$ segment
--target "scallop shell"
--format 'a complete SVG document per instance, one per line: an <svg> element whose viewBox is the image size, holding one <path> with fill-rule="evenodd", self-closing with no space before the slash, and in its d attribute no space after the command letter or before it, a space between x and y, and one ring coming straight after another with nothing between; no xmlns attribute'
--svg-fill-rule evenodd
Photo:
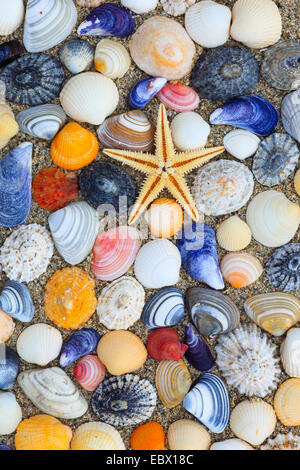
<svg viewBox="0 0 300 470"><path fill-rule="evenodd" d="M57 367L52 368L29 370L22 372L18 377L18 383L25 394L39 410L47 414L65 419L75 419L85 414L88 408L88 403L78 391L74 384L63 370Z"/></svg>
<svg viewBox="0 0 300 470"><path fill-rule="evenodd" d="M119 42L114 41L109 39L102 39L97 45L95 52L94 64L97 71L102 73L105 76L112 79L121 78L127 73L131 64L131 59L129 54L126 48Z"/></svg>
<svg viewBox="0 0 300 470"><path fill-rule="evenodd" d="M213 443L211 447L210 446L210 450L215 451L238 450L238 451L243 450L255 450L249 444L244 441L240 440L241 439L231 438L233 439L228 439L226 440Z"/></svg>
<svg viewBox="0 0 300 470"><path fill-rule="evenodd" d="M279 387L275 395L274 400L274 406L276 414L281 423L285 426L300 426L300 378L291 378L282 383Z"/></svg>
<svg viewBox="0 0 300 470"><path fill-rule="evenodd" d="M260 450L269 450L276 451L278 450L283 451L296 450L300 450L300 438L298 435L294 435L291 431L287 434L277 434L277 436L273 439L268 439L266 443L262 447L261 445Z"/></svg>
<svg viewBox="0 0 300 470"><path fill-rule="evenodd" d="M74 374L77 380L81 387L88 391L94 391L103 380L104 380L105 376L106 370L104 366L100 361L97 356L91 355L87 355L80 359L74 369Z"/></svg>
<svg viewBox="0 0 300 470"><path fill-rule="evenodd" d="M33 180L32 189L33 196L37 204L44 209L49 210L58 210L65 206L67 202L78 197L79 192L78 189L78 182L76 173L65 173L60 169L51 167L40 171Z"/></svg>
<svg viewBox="0 0 300 470"><path fill-rule="evenodd" d="M23 46L20 41L16 40L13 40L2 43L0 46L0 67L6 65L22 55L25 51L24 47Z"/></svg>
<svg viewBox="0 0 300 470"><path fill-rule="evenodd" d="M279 247L289 242L294 236L298 228L300 220L300 209L298 205L288 200L283 193L274 190L270 190L257 194L248 205L246 217L254 239L263 245L269 247Z"/></svg>
<svg viewBox="0 0 300 470"><path fill-rule="evenodd" d="M258 280L261 275L263 271L263 267L258 258L249 254L245 252L240 252L238 253L230 253L224 256L221 261L220 266L222 274L224 278L231 286L235 288L239 288L246 287L254 283Z"/></svg>
<svg viewBox="0 0 300 470"><path fill-rule="evenodd" d="M286 291L297 291L300 287L300 275L299 271L300 261L300 243L291 243L274 251L266 263L266 273L269 281L275 289Z"/></svg>
<svg viewBox="0 0 300 470"><path fill-rule="evenodd" d="M178 112L185 112L192 111L197 108L200 102L199 94L194 90L190 87L183 85L179 82L172 84L166 84L157 94L157 98L167 107Z"/></svg>
<svg viewBox="0 0 300 470"><path fill-rule="evenodd" d="M49 233L45 228L37 224L30 224L32 225L22 226L9 235L0 249L0 264L9 279L28 282L39 278L46 270L53 254L53 244Z"/></svg>
<svg viewBox="0 0 300 470"><path fill-rule="evenodd" d="M22 322L29 322L33 319L34 313L34 305L31 296L30 292L25 285L15 281L6 281L0 295L0 308L11 317L12 317Z"/></svg>
<svg viewBox="0 0 300 470"><path fill-rule="evenodd" d="M97 72L84 72L73 77L65 84L60 94L60 101L63 108L67 115L73 119L80 122L86 122L95 125L100 125L117 107L119 99L118 89L112 80Z"/></svg>
<svg viewBox="0 0 300 470"><path fill-rule="evenodd" d="M247 247L251 241L251 231L248 225L237 216L231 216L220 224L217 230L216 236L219 244L222 248L228 251L238 251L243 249Z"/></svg>
<svg viewBox="0 0 300 470"><path fill-rule="evenodd" d="M206 341L197 333L191 324L188 324L186 328L186 335L185 342L188 347L188 349L185 354L185 357L192 366L199 371L206 372L211 370L215 362L210 348Z"/></svg>
<svg viewBox="0 0 300 470"><path fill-rule="evenodd" d="M77 428L73 436L71 443L71 449L74 450L88 451L95 450L112 450L116 451L125 450L125 446L121 437L120 433L111 425L99 422L90 422L81 425Z"/></svg>
<svg viewBox="0 0 300 470"><path fill-rule="evenodd" d="M231 131L225 136L223 140L223 144L227 152L231 155L240 160L243 160L253 155L257 151L260 141L260 139L254 134L246 130L240 129L235 130Z"/></svg>
<svg viewBox="0 0 300 470"><path fill-rule="evenodd" d="M247 299L244 305L245 312L258 326L275 336L280 336L286 332L291 327L300 320L300 301L295 297L290 294L279 292L269 292L271 293L259 294Z"/></svg>
<svg viewBox="0 0 300 470"><path fill-rule="evenodd" d="M84 201L80 201L69 205L51 214L48 219L49 225L54 242L57 249L66 262L72 265L76 265L82 262L88 255L91 251L98 233L99 223L97 212Z"/></svg>
<svg viewBox="0 0 300 470"><path fill-rule="evenodd" d="M0 343L0 390L7 390L11 388L14 384L19 371L20 361L16 352L12 349L6 346L2 343Z"/></svg>
<svg viewBox="0 0 300 470"><path fill-rule="evenodd" d="M139 0L121 0L121 4L125 7L137 14L144 14L149 12L155 9L158 3L158 0L143 0L142 2Z"/></svg>
<svg viewBox="0 0 300 470"><path fill-rule="evenodd" d="M146 360L147 356L147 351L142 341L137 335L125 330L117 330L115 331L111 331L105 334L100 340L97 349L97 353L100 360L111 375L120 375L135 371L141 368Z"/></svg>
<svg viewBox="0 0 300 470"><path fill-rule="evenodd" d="M24 13L25 9L24 8L23 0L12 0L8 2L7 0L1 0L0 3L1 14L0 25L0 35L6 36L16 31L21 25L23 21Z"/></svg>
<svg viewBox="0 0 300 470"><path fill-rule="evenodd" d="M156 376L155 381L158 395L163 405L164 406L169 409L176 407L184 398L188 392L192 383L192 380L189 372L183 360L182 359L178 361L162 361L160 362L156 371Z"/></svg>
<svg viewBox="0 0 300 470"><path fill-rule="evenodd" d="M61 349L60 361L59 362L61 367L65 367L69 365L85 355L90 353L96 350L98 344L100 339L100 335L95 329L91 328L83 328L76 331L66 338Z"/></svg>
<svg viewBox="0 0 300 470"><path fill-rule="evenodd" d="M41 366L45 366L50 362L57 358L59 355L63 342L61 333L56 329L49 325L41 323L36 323L23 330L17 341L17 350L18 354L23 361Z"/></svg>
<svg viewBox="0 0 300 470"><path fill-rule="evenodd" d="M188 419L180 419L180 420L173 422L170 426L167 433L168 445L170 450L208 450L210 446L211 440L210 436L206 429L200 424L192 420Z"/></svg>
<svg viewBox="0 0 300 470"><path fill-rule="evenodd" d="M85 71L91 68L94 60L94 50L92 46L86 41L79 39L67 41L62 47L61 46L59 55L61 61L69 71L73 74L77 74Z"/></svg>
<svg viewBox="0 0 300 470"><path fill-rule="evenodd" d="M282 365L286 373L291 377L295 377L300 378L300 328L291 328L287 333L286 337L281 344L280 352Z"/></svg>
<svg viewBox="0 0 300 470"><path fill-rule="evenodd" d="M144 307L141 319L145 323L146 328L151 329L180 324L184 319L184 299L182 291L173 287L166 287L161 289L149 298Z"/></svg>
<svg viewBox="0 0 300 470"><path fill-rule="evenodd" d="M273 87L282 90L286 90L290 91L299 88L300 84L300 68L299 64L300 56L300 39L296 40L282 41L267 50L266 49L264 60L262 64L261 72L265 80Z"/></svg>
<svg viewBox="0 0 300 470"><path fill-rule="evenodd" d="M57 133L64 124L66 120L66 115L60 106L53 104L45 104L21 111L16 117L16 119L20 127L20 130L26 134L36 138L48 140L52 140Z"/></svg>
<svg viewBox="0 0 300 470"><path fill-rule="evenodd" d="M146 212L144 216L147 223L150 231L155 237L162 238L170 238L174 236L181 228L183 224L183 212L181 207L175 200L167 198L159 198L154 201L150 206Z"/></svg>
<svg viewBox="0 0 300 470"><path fill-rule="evenodd" d="M101 5L92 11L80 25L77 31L78 35L103 36L125 37L130 35L133 31L135 26L135 20L127 9L121 7L115 4L107 3L108 4Z"/></svg>
<svg viewBox="0 0 300 470"><path fill-rule="evenodd" d="M141 109L145 108L148 103L165 85L168 81L164 78L147 78L139 81L133 86L130 92L129 97L129 102L132 108L136 108Z"/></svg>
<svg viewBox="0 0 300 470"><path fill-rule="evenodd" d="M143 288L133 277L128 276L124 276L114 281L102 290L98 300L97 314L100 322L107 328L111 330L126 330L130 327L140 318L145 301L145 292Z"/></svg>
<svg viewBox="0 0 300 470"><path fill-rule="evenodd" d="M292 93L286 95L282 101L281 108L281 117L283 126L287 133L290 135L300 143L300 91L298 89Z"/></svg>
<svg viewBox="0 0 300 470"><path fill-rule="evenodd" d="M22 419L22 411L20 406L17 401L14 393L10 392L0 392L0 413L1 417L0 426L0 434L5 435L12 434L17 428L19 424Z"/></svg>
<svg viewBox="0 0 300 470"><path fill-rule="evenodd" d="M176 115L171 124L171 129L173 141L177 149L181 151L187 151L202 147L206 145L207 139L211 130L209 124L198 114L194 112L184 112Z"/></svg>
<svg viewBox="0 0 300 470"><path fill-rule="evenodd" d="M165 450L165 436L164 431L162 426L157 422L150 421L137 427L134 431L131 436L130 445L132 450Z"/></svg>
<svg viewBox="0 0 300 470"><path fill-rule="evenodd" d="M14 320L1 309L0 310L0 343L4 343L10 338L14 331L15 327ZM1 295L0 297L0 303L1 301Z"/></svg>
<svg viewBox="0 0 300 470"><path fill-rule="evenodd" d="M232 38L237 41L241 42L250 48L261 49L276 43L281 38L282 26L281 16L277 5L272 0L238 0L234 5L232 11L232 23L230 33Z"/></svg>

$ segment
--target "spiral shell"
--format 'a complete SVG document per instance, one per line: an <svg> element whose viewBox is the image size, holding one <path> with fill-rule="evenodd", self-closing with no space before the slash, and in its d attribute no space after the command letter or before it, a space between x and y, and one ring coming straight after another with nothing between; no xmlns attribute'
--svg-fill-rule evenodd
<svg viewBox="0 0 300 470"><path fill-rule="evenodd" d="M169 448L171 450L208 450L210 446L211 438L205 427L198 423L192 420L188 419L182 419L172 423L168 430L167 436Z"/></svg>
<svg viewBox="0 0 300 470"><path fill-rule="evenodd" d="M300 426L300 378L291 378L282 383L279 387L275 395L274 400L274 406L276 414L281 423L286 426Z"/></svg>
<svg viewBox="0 0 300 470"><path fill-rule="evenodd" d="M77 380L81 387L88 391L94 391L103 380L104 380L105 376L106 370L104 366L100 361L97 356L91 355L87 355L80 359L74 369L74 374Z"/></svg>
<svg viewBox="0 0 300 470"><path fill-rule="evenodd" d="M60 352L62 345L62 336L60 332L52 326L41 323L36 323L23 330L17 341L17 350L18 354L24 361L42 366L46 366L50 362L57 358Z"/></svg>
<svg viewBox="0 0 300 470"><path fill-rule="evenodd" d="M96 48L94 61L95 69L100 72L105 76L112 79L121 78L127 73L131 64L131 60L126 48L120 43L109 39L102 39L98 44Z"/></svg>
<svg viewBox="0 0 300 470"><path fill-rule="evenodd" d="M221 261L220 266L221 271L224 278L232 287L236 288L240 288L248 286L254 283L258 280L261 275L263 271L263 267L260 262L259 259L245 252L240 252L238 253L230 253L224 256Z"/></svg>
<svg viewBox="0 0 300 470"><path fill-rule="evenodd" d="M284 369L287 374L291 377L295 377L300 378L300 328L291 328L287 333L285 340L282 343L280 349L281 361Z"/></svg>
<svg viewBox="0 0 300 470"><path fill-rule="evenodd" d="M125 450L125 447L122 439L118 431L111 425L99 422L91 422L80 425L76 430L73 436L71 443L71 449L74 450L88 451L95 450L112 450L116 451Z"/></svg>
<svg viewBox="0 0 300 470"><path fill-rule="evenodd" d="M228 251L238 251L243 249L247 247L251 241L251 231L248 225L237 216L231 216L219 225L216 235L219 245L224 249Z"/></svg>
<svg viewBox="0 0 300 470"><path fill-rule="evenodd" d="M192 383L190 374L183 360L182 359L178 361L161 361L157 369L155 381L158 395L164 406L170 409L176 407L184 399Z"/></svg>

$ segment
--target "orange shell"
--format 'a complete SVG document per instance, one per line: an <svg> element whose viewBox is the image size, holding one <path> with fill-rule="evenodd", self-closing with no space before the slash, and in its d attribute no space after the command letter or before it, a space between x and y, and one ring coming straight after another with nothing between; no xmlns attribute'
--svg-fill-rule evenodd
<svg viewBox="0 0 300 470"><path fill-rule="evenodd" d="M10 338L14 331L15 325L13 319L8 315L1 308L0 311L0 343L4 343Z"/></svg>
<svg viewBox="0 0 300 470"><path fill-rule="evenodd" d="M99 148L99 144L97 138L93 133L74 122L70 122L58 133L52 142L50 152L54 164L64 169L71 170L78 170L90 164L97 156Z"/></svg>
<svg viewBox="0 0 300 470"><path fill-rule="evenodd" d="M300 378L291 378L282 383L278 389L275 395L274 400L274 408L277 416L283 425L288 426L300 426Z"/></svg>
<svg viewBox="0 0 300 470"><path fill-rule="evenodd" d="M90 278L86 272L77 267L72 267L56 271L52 277L48 282L45 289L44 304L46 314L57 326L68 329L78 329L92 316L96 309L97 301L94 290L95 284L94 280Z"/></svg>
<svg viewBox="0 0 300 470"><path fill-rule="evenodd" d="M70 427L63 424L57 419L51 416L40 414L42 415L37 415L24 420L18 426L15 438L15 444L16 450L70 450L70 443L72 436L72 431Z"/></svg>
<svg viewBox="0 0 300 470"><path fill-rule="evenodd" d="M153 202L148 210L145 215L146 220L150 230L153 235L160 238L170 238L181 229L183 222L183 212L180 205L176 201L172 199L166 198L159 198Z"/></svg>
<svg viewBox="0 0 300 470"><path fill-rule="evenodd" d="M148 422L137 427L132 434L131 439L131 450L165 450L165 436L164 431L161 425L157 422Z"/></svg>

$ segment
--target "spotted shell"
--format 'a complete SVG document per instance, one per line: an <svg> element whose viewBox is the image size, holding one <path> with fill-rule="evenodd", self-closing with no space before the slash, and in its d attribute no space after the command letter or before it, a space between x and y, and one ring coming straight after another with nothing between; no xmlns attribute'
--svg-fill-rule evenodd
<svg viewBox="0 0 300 470"><path fill-rule="evenodd" d="M185 397L192 383L190 374L182 358L180 361L161 361L157 369L155 381L158 395L164 406L170 409L176 407Z"/></svg>
<svg viewBox="0 0 300 470"><path fill-rule="evenodd" d="M170 426L167 433L168 445L170 450L208 450L210 446L211 440L210 436L204 426L197 422L190 419L180 419L180 420L173 422Z"/></svg>
<svg viewBox="0 0 300 470"><path fill-rule="evenodd" d="M291 378L282 383L279 387L275 395L274 400L274 406L276 414L281 423L286 426L300 426L300 378Z"/></svg>
<svg viewBox="0 0 300 470"><path fill-rule="evenodd" d="M238 251L243 249L247 247L251 241L251 231L248 225L237 216L231 216L219 225L216 234L217 240L220 246L224 249L228 251Z"/></svg>
<svg viewBox="0 0 300 470"><path fill-rule="evenodd" d="M224 256L221 261L220 266L221 271L224 278L232 287L236 288L240 288L245 287L252 284L258 280L261 275L263 271L263 267L260 262L259 259L245 252L239 252L237 253L230 253Z"/></svg>
<svg viewBox="0 0 300 470"><path fill-rule="evenodd" d="M104 380L105 376L106 370L104 366L100 361L97 356L91 355L86 355L79 360L73 371L76 378L81 387L88 391L94 391L103 380Z"/></svg>
<svg viewBox="0 0 300 470"><path fill-rule="evenodd" d="M14 331L15 327L15 325L13 319L3 311L0 307L0 343L4 343L10 338Z"/></svg>
<svg viewBox="0 0 300 470"><path fill-rule="evenodd" d="M117 430L111 425L99 422L90 422L80 425L76 430L73 436L71 443L71 450L82 450L86 451L95 450L126 450L121 436Z"/></svg>
<svg viewBox="0 0 300 470"><path fill-rule="evenodd" d="M105 76L112 79L121 78L126 74L129 69L131 62L130 56L126 48L119 42L114 41L109 39L102 39L98 44L96 48L94 61L95 69L100 72Z"/></svg>

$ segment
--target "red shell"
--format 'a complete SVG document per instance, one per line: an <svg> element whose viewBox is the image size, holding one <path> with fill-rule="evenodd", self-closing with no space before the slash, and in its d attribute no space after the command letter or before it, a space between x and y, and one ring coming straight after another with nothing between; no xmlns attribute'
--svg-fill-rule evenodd
<svg viewBox="0 0 300 470"><path fill-rule="evenodd" d="M192 111L198 107L200 100L198 93L190 87L178 82L174 84L166 84L156 95L158 98L165 106L178 112Z"/></svg>
<svg viewBox="0 0 300 470"><path fill-rule="evenodd" d="M174 330L170 328L159 328L151 332L147 340L147 344L146 345L148 353L153 359L161 361L162 360L172 360L179 361L182 357L188 348L188 346L180 343L179 337L178 333Z"/></svg>
<svg viewBox="0 0 300 470"><path fill-rule="evenodd" d="M44 209L49 210L56 210L65 206L68 201L78 197L79 192L78 187L77 175L74 173L65 173L61 170L56 168L48 168L39 172L35 178L34 177L32 188L33 196L38 205Z"/></svg>

